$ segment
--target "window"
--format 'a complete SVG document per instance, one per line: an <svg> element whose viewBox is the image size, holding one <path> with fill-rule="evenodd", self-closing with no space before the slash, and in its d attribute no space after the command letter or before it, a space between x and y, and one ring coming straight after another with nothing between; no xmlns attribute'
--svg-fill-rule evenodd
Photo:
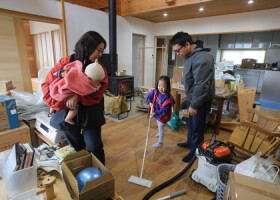
<svg viewBox="0 0 280 200"><path fill-rule="evenodd" d="M264 63L265 55L266 54L266 50L234 50L230 49L232 50L222 50L221 55L221 61L226 60L230 61L234 61L234 64L241 64L242 60L242 59L249 58L256 59L257 61L257 63Z"/></svg>

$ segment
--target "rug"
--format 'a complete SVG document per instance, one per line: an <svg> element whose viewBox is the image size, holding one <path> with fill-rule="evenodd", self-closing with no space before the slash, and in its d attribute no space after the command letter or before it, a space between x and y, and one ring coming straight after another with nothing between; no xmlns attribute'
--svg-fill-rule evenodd
<svg viewBox="0 0 280 200"><path fill-rule="evenodd" d="M139 111L136 106L140 104L138 103L142 100L141 99L140 97L134 97L134 101L132 97L131 102L131 110L132 111L128 112L128 117L126 117L127 115L127 113L124 113L119 116L120 120L118 119L118 115L115 115L105 114L105 118L106 118L113 121L118 122L123 122L136 117L145 114L147 114L147 112ZM127 103L129 109L130 100L127 100Z"/></svg>

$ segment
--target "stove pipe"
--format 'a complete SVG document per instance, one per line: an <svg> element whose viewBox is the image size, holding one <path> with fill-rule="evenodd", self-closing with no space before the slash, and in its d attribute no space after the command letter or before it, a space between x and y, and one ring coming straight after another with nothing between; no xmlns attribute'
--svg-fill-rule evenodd
<svg viewBox="0 0 280 200"><path fill-rule="evenodd" d="M116 43L116 34L117 36L116 29L116 0L109 0L109 51L110 55L111 71L110 75L114 76L116 71L117 71L117 60Z"/></svg>

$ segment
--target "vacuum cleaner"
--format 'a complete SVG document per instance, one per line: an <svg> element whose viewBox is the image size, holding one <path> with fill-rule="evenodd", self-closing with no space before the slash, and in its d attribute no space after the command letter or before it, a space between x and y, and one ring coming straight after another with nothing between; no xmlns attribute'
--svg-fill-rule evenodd
<svg viewBox="0 0 280 200"><path fill-rule="evenodd" d="M233 153L232 152L228 145L220 141L215 140L216 136L214 133L211 139L212 140L207 140L201 143L196 150L196 156L199 160L198 161L198 168L194 170L190 173L190 178L198 183L202 184L203 185L213 192L216 192L217 188L217 166L222 163L229 163L231 162Z"/></svg>
<svg viewBox="0 0 280 200"><path fill-rule="evenodd" d="M200 144L196 150L196 153L186 167L180 172L172 178L153 189L144 196L143 200L147 200L151 197L156 193L175 182L178 179L189 170L189 169L193 164L197 157L199 159L198 164L198 168L194 170L190 173L190 178L195 181L207 187L211 192L216 192L217 186L217 165L224 163L230 163L232 159L233 152L228 145L220 141L216 141L216 135L215 132L212 136L211 140L204 141Z"/></svg>

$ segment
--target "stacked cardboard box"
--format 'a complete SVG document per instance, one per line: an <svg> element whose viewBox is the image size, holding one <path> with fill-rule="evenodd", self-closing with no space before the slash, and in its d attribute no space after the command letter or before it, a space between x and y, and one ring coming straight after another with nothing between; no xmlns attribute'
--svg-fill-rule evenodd
<svg viewBox="0 0 280 200"><path fill-rule="evenodd" d="M0 131L1 131L18 128L19 126L18 114L17 111L15 99L11 97L4 95L0 95Z"/></svg>
<svg viewBox="0 0 280 200"><path fill-rule="evenodd" d="M11 96L10 90L14 89L13 84L12 86L12 81L4 80L2 81L0 81L0 95L7 95Z"/></svg>
<svg viewBox="0 0 280 200"><path fill-rule="evenodd" d="M30 131L28 126L22 122L21 121L19 128L16 128L12 130L8 130L0 132L0 152L7 150L12 148L15 142L20 143L29 143L31 142L30 135Z"/></svg>

